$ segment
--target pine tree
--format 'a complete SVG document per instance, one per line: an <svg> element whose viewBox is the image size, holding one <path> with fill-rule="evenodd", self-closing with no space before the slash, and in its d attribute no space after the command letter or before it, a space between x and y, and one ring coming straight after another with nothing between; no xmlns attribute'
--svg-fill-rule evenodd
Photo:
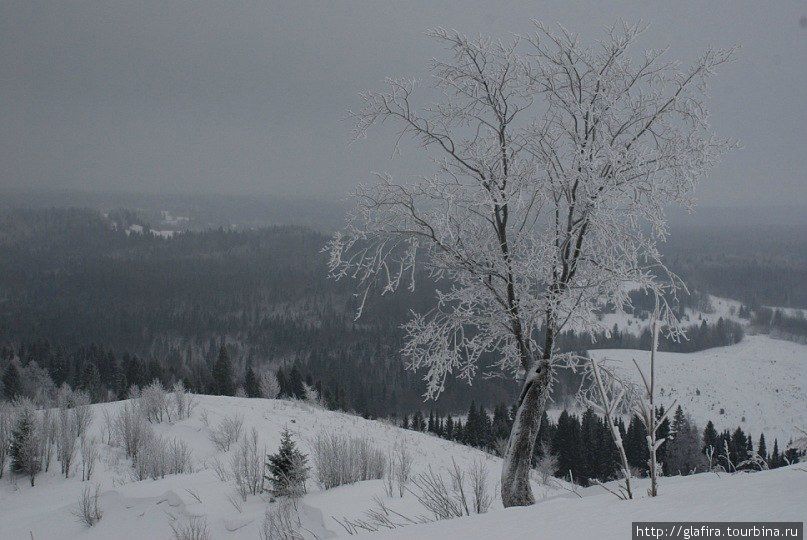
<svg viewBox="0 0 807 540"><path fill-rule="evenodd" d="M712 421L708 421L703 434L703 445L702 452L705 453L710 446L715 455L718 454L722 446L719 436Z"/></svg>
<svg viewBox="0 0 807 540"><path fill-rule="evenodd" d="M769 461L769 468L772 469L777 468L781 466L781 460L778 448L778 440L775 438L772 452Z"/></svg>
<svg viewBox="0 0 807 540"><path fill-rule="evenodd" d="M219 351L218 357L214 365L212 375L215 395L232 396L235 394L235 387L233 379L232 369L228 353L224 344L222 344Z"/></svg>
<svg viewBox="0 0 807 540"><path fill-rule="evenodd" d="M248 397L253 398L261 397L261 392L259 383L258 378L253 369L251 365L246 368L245 383L244 388L245 392Z"/></svg>
<svg viewBox="0 0 807 540"><path fill-rule="evenodd" d="M20 373L14 361L10 362L3 375L2 381L3 383L3 394L5 398L10 401L17 397L21 393L21 389Z"/></svg>
<svg viewBox="0 0 807 540"><path fill-rule="evenodd" d="M558 456L558 469L556 474L563 477L568 477L570 470L576 480L581 476L581 465L582 461L581 448L581 428L580 423L577 417L570 415L565 409L561 414L558 421L554 439L552 443L552 453Z"/></svg>
<svg viewBox="0 0 807 540"><path fill-rule="evenodd" d="M763 460L767 460L768 456L767 455L766 441L765 440L764 433L761 433L760 436L757 447L757 453Z"/></svg>
<svg viewBox="0 0 807 540"><path fill-rule="evenodd" d="M273 493L277 496L298 496L305 493L305 483L308 477L309 471L307 464L307 456L298 450L287 427L282 433L280 446L277 453L267 456L265 479L271 484Z"/></svg>
<svg viewBox="0 0 807 540"><path fill-rule="evenodd" d="M303 384L303 379L300 371L295 365L290 371L288 383L289 387L290 397L298 399L305 399L305 390ZM365 407L359 407L359 412L366 413Z"/></svg>
<svg viewBox="0 0 807 540"><path fill-rule="evenodd" d="M444 426L444 432L443 436L448 440L452 440L454 436L454 423L451 415L448 415Z"/></svg>

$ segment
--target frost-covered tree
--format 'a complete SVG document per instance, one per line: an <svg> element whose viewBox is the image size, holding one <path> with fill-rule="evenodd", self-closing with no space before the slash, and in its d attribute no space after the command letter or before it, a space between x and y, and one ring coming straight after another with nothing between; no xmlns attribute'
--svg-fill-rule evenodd
<svg viewBox="0 0 807 540"><path fill-rule="evenodd" d="M13 471L28 476L32 487L35 483L35 478L41 469L41 445L40 432L35 410L30 402L24 402L19 406L17 416L12 433L9 453Z"/></svg>
<svg viewBox="0 0 807 540"><path fill-rule="evenodd" d="M276 399L280 393L280 387L277 375L270 370L262 372L259 383L261 396L268 399Z"/></svg>
<svg viewBox="0 0 807 540"><path fill-rule="evenodd" d="M359 280L360 315L367 295L414 287L421 266L430 278L447 284L436 290L436 308L415 314L407 324L404 352L412 369L425 369L426 397L437 398L450 375L471 381L483 367L516 375L522 384L503 464L501 487L504 506L533 504L529 480L530 461L556 362L556 336L565 329L603 331L595 309L608 302L623 308L629 303L627 283L661 295L670 294L681 282L664 267L656 243L667 235L665 207L672 203L691 205L693 188L731 143L712 135L704 99L707 79L731 56L731 50L708 50L687 69L665 58L665 50L633 51L645 26L622 24L607 29L603 38L588 46L575 34L536 23L534 34L505 41L483 36L473 38L437 27L428 34L449 51L447 60L433 60L431 81L438 101L422 107L417 100L418 80L389 78L386 90L362 93L363 107L352 114L355 140L365 137L372 126L383 123L397 128L396 154L403 139L411 139L433 159L434 171L416 180L399 180L380 172L374 184L359 186L355 192L357 203L344 230L336 233L328 245L330 276ZM479 367L480 357L496 354L496 365Z"/></svg>

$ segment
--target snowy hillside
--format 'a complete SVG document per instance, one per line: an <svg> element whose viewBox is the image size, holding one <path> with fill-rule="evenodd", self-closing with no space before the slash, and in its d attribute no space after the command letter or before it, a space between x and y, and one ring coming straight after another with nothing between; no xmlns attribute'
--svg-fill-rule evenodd
<svg viewBox="0 0 807 540"><path fill-rule="evenodd" d="M631 537L631 521L804 521L807 517L807 471L796 466L749 474L721 475L706 473L691 476L663 478L659 497L627 501L619 500L596 486L580 490L581 498L560 497L540 502L533 507L510 509L462 519L414 526L384 534L381 538L417 538L422 540L456 538L480 539L503 538L549 538L556 540L589 538L622 540Z"/></svg>
<svg viewBox="0 0 807 540"><path fill-rule="evenodd" d="M670 404L676 398L687 413L691 414L701 428L711 419L719 430L740 427L757 438L762 431L768 440L778 438L780 444L798 436L794 426L803 426L807 421L807 346L760 335L749 335L739 344L687 354L660 352L656 363L656 380L660 404ZM639 375L632 361L636 360L645 372L649 374L649 355L648 351L603 349L589 351L598 360L613 362L620 371L640 383Z"/></svg>
<svg viewBox="0 0 807 540"><path fill-rule="evenodd" d="M177 422L153 424L156 432L169 440L175 438L186 442L192 451L194 474L167 475L164 479L133 481L130 462L121 448L100 443L105 440L104 411L115 415L127 402L93 405L94 420L89 433L99 441L100 458L90 482L82 482L79 469L66 480L59 474L59 465L54 459L49 472L40 473L33 488L25 477L15 477L13 484L5 478L0 482L0 538L53 538L56 530L59 538L115 538L120 539L171 538L170 522L183 523L191 516L206 516L211 538L258 538L258 530L268 504L263 497L251 495L241 504L232 481L221 481L215 470L217 461L228 471L235 446L227 452L216 451L208 436L211 428L227 416L242 415L244 432L257 428L261 448L273 453L277 450L283 428L288 427L303 452L311 454L310 442L318 432L366 436L375 447L387 453L398 442L405 440L413 459L413 474L431 468L442 474L454 461L465 471L475 463L481 463L487 471L488 488L495 495L502 461L485 453L429 435L314 407L305 403L276 400L199 396L199 402L190 419ZM375 505L373 498L378 495L392 508L411 516L428 514L410 495L386 497L383 480L372 480L322 491L312 477L308 482L308 493L301 501L302 524L319 538L347 535L336 520L360 518ZM85 486L100 483L100 501L103 517L94 527L86 528L72 513ZM534 483L537 498L562 491L553 491ZM501 509L501 502L494 495L491 510Z"/></svg>

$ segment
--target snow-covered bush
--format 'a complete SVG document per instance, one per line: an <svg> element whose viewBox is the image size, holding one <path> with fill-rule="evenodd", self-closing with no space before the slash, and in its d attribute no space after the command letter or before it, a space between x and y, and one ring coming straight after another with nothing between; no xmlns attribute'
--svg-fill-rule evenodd
<svg viewBox="0 0 807 540"><path fill-rule="evenodd" d="M151 384L142 389L140 399L140 408L143 414L149 422L160 423L165 419L171 422L171 411L165 390L160 382L155 379Z"/></svg>
<svg viewBox="0 0 807 540"><path fill-rule="evenodd" d="M173 397L176 414L177 419L190 418L192 411L197 406L197 401L186 389L182 381L177 381L173 387Z"/></svg>
<svg viewBox="0 0 807 540"><path fill-rule="evenodd" d="M246 501L248 495L256 495L260 493L262 487L263 473L262 455L258 451L258 436L256 428L252 428L251 432L242 439L231 459L231 464L232 476L236 484L237 491L243 501Z"/></svg>
<svg viewBox="0 0 807 540"><path fill-rule="evenodd" d="M236 415L223 418L216 428L213 429L209 435L210 440L219 451L229 451L230 447L238 440L242 432L243 418Z"/></svg>
<svg viewBox="0 0 807 540"><path fill-rule="evenodd" d="M149 429L146 437L134 460L132 476L136 480L143 480L147 478L156 479L163 478L167 475L174 474L185 474L193 472L191 451L185 442L177 439L166 440Z"/></svg>
<svg viewBox="0 0 807 540"><path fill-rule="evenodd" d="M337 486L366 480L383 478L387 463L387 459L383 452L374 447L367 436L350 436L322 431L317 434L311 443L312 457L316 472L316 481L325 489L330 489Z"/></svg>
<svg viewBox="0 0 807 540"><path fill-rule="evenodd" d="M72 513L77 517L79 521L90 527L96 524L102 517L102 512L99 503L99 485L96 484L94 490L88 485L86 485L78 502Z"/></svg>
<svg viewBox="0 0 807 540"><path fill-rule="evenodd" d="M210 535L207 522L205 516L190 516L187 521L179 523L175 521L170 523L174 539L177 540L210 540Z"/></svg>
<svg viewBox="0 0 807 540"><path fill-rule="evenodd" d="M75 454L77 434L77 423L74 409L60 408L57 415L58 423L58 431L56 449L61 468L61 473L65 475L65 479L69 477L71 465Z"/></svg>

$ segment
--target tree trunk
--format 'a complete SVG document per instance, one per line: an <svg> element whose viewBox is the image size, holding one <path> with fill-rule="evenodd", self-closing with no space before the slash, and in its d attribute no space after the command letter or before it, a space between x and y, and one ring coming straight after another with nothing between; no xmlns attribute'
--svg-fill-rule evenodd
<svg viewBox="0 0 807 540"><path fill-rule="evenodd" d="M504 457L501 479L501 490L502 502L505 507L531 505L535 503L529 480L533 452L549 392L550 374L550 364L548 359L535 360L535 367L528 372L520 395L514 420Z"/></svg>

